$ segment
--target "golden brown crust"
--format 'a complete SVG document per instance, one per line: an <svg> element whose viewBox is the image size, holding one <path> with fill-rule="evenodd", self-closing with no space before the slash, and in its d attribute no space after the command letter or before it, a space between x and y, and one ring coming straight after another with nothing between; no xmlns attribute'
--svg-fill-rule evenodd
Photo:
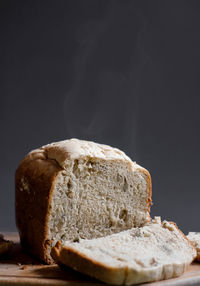
<svg viewBox="0 0 200 286"><path fill-rule="evenodd" d="M71 248L67 248L67 247L62 248L61 244L62 243L58 242L57 243L52 249L51 254L54 260L60 265L64 264L82 273L89 275L92 273L92 276L100 280L110 284L120 285L124 282L126 275L126 269L123 265L120 269L120 267L110 267L94 260L90 259L77 251Z"/></svg>
<svg viewBox="0 0 200 286"><path fill-rule="evenodd" d="M36 150L35 152L37 156L31 157L29 153L21 163L16 171L15 182L16 191L15 189L16 224L19 230L21 244L26 250L47 263L52 263L53 261L48 259L47 254L49 243L46 239L47 235L47 224L50 198L53 186L53 183L59 171L62 170L55 161L44 158L40 155L40 150L38 150L38 155Z"/></svg>
<svg viewBox="0 0 200 286"><path fill-rule="evenodd" d="M149 190L149 194L147 198L147 206L148 218L149 216L148 221L152 220L151 219L150 214L150 208L152 204L152 187L151 176L149 172L145 168L141 168L140 171L147 176L148 180Z"/></svg>

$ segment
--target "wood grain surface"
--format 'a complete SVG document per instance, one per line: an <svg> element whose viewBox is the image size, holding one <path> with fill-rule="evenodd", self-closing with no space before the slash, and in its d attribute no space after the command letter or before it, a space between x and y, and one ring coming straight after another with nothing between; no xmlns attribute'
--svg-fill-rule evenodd
<svg viewBox="0 0 200 286"><path fill-rule="evenodd" d="M61 269L56 265L47 265L43 264L30 256L21 249L19 242L19 237L17 233L2 233L6 239L14 241L14 245L10 252L6 254L0 258L0 285L59 285L57 286L65 285L72 286L79 285L86 286L97 285L95 286L105 285L105 284L89 277L81 274L66 267L65 269ZM200 263L193 263L185 273L181 277L157 282L152 283L142 284L143 285L154 286L159 285L163 286L184 285L200 285Z"/></svg>

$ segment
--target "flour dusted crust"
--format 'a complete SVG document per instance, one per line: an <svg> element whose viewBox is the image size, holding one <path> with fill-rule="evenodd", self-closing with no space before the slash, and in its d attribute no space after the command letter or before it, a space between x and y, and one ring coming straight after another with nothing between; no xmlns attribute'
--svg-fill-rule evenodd
<svg viewBox="0 0 200 286"><path fill-rule="evenodd" d="M44 150L47 155L48 159L55 159L61 167L65 168L68 167L69 160L72 159L78 159L82 157L90 157L107 160L126 160L132 163L131 159L123 152L120 150L116 148L111 147L107 145L95 143L93 142L75 139L69 139L71 140L66 140L54 143L52 143L41 148L43 150Z"/></svg>
<svg viewBox="0 0 200 286"><path fill-rule="evenodd" d="M188 239L193 245L196 249L197 251L197 256L195 260L200 262L200 232L189 232L187 236Z"/></svg>
<svg viewBox="0 0 200 286"><path fill-rule="evenodd" d="M77 191L73 189L72 192L68 192L64 189L71 186L68 177L77 166L77 162L81 162L76 171L76 179L73 173L73 177L77 181L81 175L87 161L91 161L91 164L102 164L117 167L121 165L125 166L129 172L138 175L137 180L143 180L143 185L139 184L140 189L144 192L142 204L145 205L145 212L138 211L133 224L137 225L146 223L150 218L149 214L151 202L151 180L149 172L134 162L120 150L109 146L92 142L75 139L70 139L46 145L38 149L31 151L22 161L17 169L15 178L16 192L16 221L23 247L40 259L48 263L53 263L50 253L51 248L57 240L64 236L64 239L75 239L82 224L81 222L76 225L76 234L73 234L73 224L67 228L67 223L73 223L75 216L69 214L68 222L63 221L65 228L65 233L61 233L59 229L57 230L58 221L54 221L54 217L59 215L61 209L62 216L66 213L61 204L64 201L68 206L67 214L73 203L73 199L72 195L76 197ZM82 237L89 238L96 237L105 235L135 226L128 222L126 226L120 226L112 212L112 205L106 207L110 210L111 227L107 232L103 233L101 228L97 233L92 233L93 226L89 223L86 227L89 233L81 233ZM125 219L126 213L124 214L122 208L122 213L118 214L121 219ZM67 237L68 230L72 233ZM88 164L89 168L93 171L92 167ZM127 219L131 222L131 217ZM63 191L62 197L59 197ZM77 201L81 199L77 197ZM68 201L65 201L66 196Z"/></svg>
<svg viewBox="0 0 200 286"><path fill-rule="evenodd" d="M165 221L161 222L157 219L140 228L135 228L105 237L91 240L80 240L79 243L73 243L67 242L63 245L58 241L51 253L56 262L60 265L64 264L74 269L110 284L121 285L128 285L155 281L180 276L186 269L188 265L192 262L196 255L196 250L188 241L184 235L177 227L174 223Z"/></svg>

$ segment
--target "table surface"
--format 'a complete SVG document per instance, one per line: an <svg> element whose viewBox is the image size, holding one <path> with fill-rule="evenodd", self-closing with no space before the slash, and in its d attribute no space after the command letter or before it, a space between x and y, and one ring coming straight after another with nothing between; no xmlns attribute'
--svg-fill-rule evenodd
<svg viewBox="0 0 200 286"><path fill-rule="evenodd" d="M42 264L24 252L21 248L19 241L19 237L17 233L2 233L6 239L14 241L14 245L11 251L6 255L1 257L0 262L0 285L56 285L60 286L63 285L72 286L76 285L85 286L89 286L94 285L99 286L105 285L105 284L89 277L81 274L68 268L64 270L60 269L57 265L48 265ZM189 285L200 285L200 263L193 263L184 274L180 277L176 278L142 285L155 286L162 285L160 286Z"/></svg>

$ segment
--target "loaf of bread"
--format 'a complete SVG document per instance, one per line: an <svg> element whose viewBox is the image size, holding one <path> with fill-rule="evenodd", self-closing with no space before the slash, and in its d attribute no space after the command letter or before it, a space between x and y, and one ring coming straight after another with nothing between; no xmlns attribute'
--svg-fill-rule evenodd
<svg viewBox="0 0 200 286"><path fill-rule="evenodd" d="M151 179L148 171L138 165L134 162L121 151L112 147L91 142L73 139L63 141L47 145L31 152L22 160L16 172L16 222L19 232L22 246L37 257L48 263L53 261L50 255L51 247L59 240L63 241L84 238L90 239L104 236L134 227L141 226L150 219L149 213L151 202Z"/></svg>
<svg viewBox="0 0 200 286"><path fill-rule="evenodd" d="M135 228L105 237L89 240L84 240L80 239L79 242L65 242L63 247L59 241L51 252L54 259L60 265L66 265L85 274L89 275L109 284L122 285L128 285L160 280L175 277L181 275L196 256L196 250L174 223L165 221L161 223L158 217L154 220L141 228Z"/></svg>
<svg viewBox="0 0 200 286"><path fill-rule="evenodd" d="M195 260L198 261L200 261L200 232L189 232L189 235L188 233L187 237L189 240L193 245L196 248L197 252L197 256Z"/></svg>
<svg viewBox="0 0 200 286"><path fill-rule="evenodd" d="M5 240L3 236L4 235L0 235L0 255L4 254L9 251L12 247L13 243L12 241Z"/></svg>

